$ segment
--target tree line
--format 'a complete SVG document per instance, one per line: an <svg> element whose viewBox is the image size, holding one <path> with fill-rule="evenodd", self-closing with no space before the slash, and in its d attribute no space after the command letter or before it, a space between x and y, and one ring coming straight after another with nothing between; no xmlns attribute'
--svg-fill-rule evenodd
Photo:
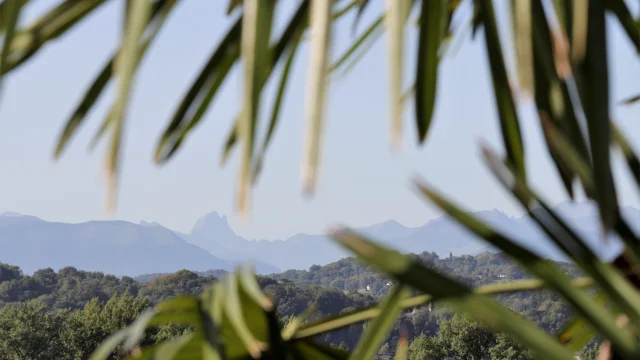
<svg viewBox="0 0 640 360"><path fill-rule="evenodd" d="M170 297L185 294L197 294L225 273L214 270L202 273L182 270L172 274L152 274L135 277L106 275L100 272L88 272L69 267L58 270L42 269L31 275L23 274L19 267L0 263L0 360L29 359L86 359L96 347L111 334L129 324L147 309ZM326 315L346 313L374 305L390 286L391 280L379 274L352 258L347 258L324 266L313 265L309 270L292 270L258 278L261 289L276 301L281 327L313 307L314 311L305 321L312 321ZM504 335L493 333L465 317L453 314L444 306L431 304L402 313L378 354L380 359L394 359L396 347L403 337L409 342L408 359L532 359L531 353ZM440 258L436 254L424 252L415 257L474 285L528 278L528 274L499 254L485 253L474 256L452 256ZM571 309L548 290L499 296L513 310L534 321L549 333L558 334L572 314ZM319 336L319 340L336 347L353 349L367 325L359 324ZM141 346L147 346L169 340L191 330L185 326L168 325L146 331ZM589 359L597 345L597 340L583 349L583 358ZM573 276L580 275L574 266L559 262ZM112 355L113 359L122 358L117 349Z"/></svg>

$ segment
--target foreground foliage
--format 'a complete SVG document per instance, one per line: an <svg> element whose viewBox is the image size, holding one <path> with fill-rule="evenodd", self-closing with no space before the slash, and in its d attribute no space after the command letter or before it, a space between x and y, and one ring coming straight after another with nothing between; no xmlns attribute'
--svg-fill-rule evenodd
<svg viewBox="0 0 640 360"><path fill-rule="evenodd" d="M401 310L433 299L509 335L542 359L570 359L574 352L597 333L606 339L601 352L604 357L632 359L640 357L640 343L636 335L640 324L640 280L635 273L640 257L640 241L620 213L611 163L611 145L621 150L635 181L640 185L640 162L622 132L611 122L610 105L607 20L618 22L636 53L640 50L639 26L623 0L557 1L527 0L512 2L512 19L518 79L509 78L493 0L388 1L383 14L337 63L330 64L331 23L353 13L357 22L369 1L300 0L281 34L275 34L273 21L277 0L232 0L228 12L241 12L179 105L157 146L156 161L165 162L177 151L202 117L235 63L243 63L243 104L229 134L224 158L237 145L242 145L237 202L243 213L249 206L251 185L258 174L275 127L292 62L301 41L309 39L310 52L306 112L307 127L302 177L304 188L313 192L319 162L328 72L355 57L363 44L373 40L376 28L384 26L389 38L390 90L393 141L398 138L406 96L402 82L404 26L414 14L418 25L417 59L413 80L414 120L420 143L427 138L436 102L438 66L450 38L458 31L452 19L468 6L474 35L483 32L505 153L502 157L484 147L486 165L559 249L590 278L573 282L563 271L467 213L419 181L417 191L466 228L516 260L540 280L474 288L397 252L390 251L363 237L344 229L332 233L336 241L394 280L396 284L377 308L303 324L292 322L280 332L273 304L264 296L248 270L228 275L198 296L180 297L159 304L154 311L143 314L133 325L116 333L93 356L104 359L117 345L140 356L218 359L251 357L313 359L368 358L377 351ZM106 161L112 193L115 188L121 141L133 78L143 55L177 2L173 0L126 1L122 45L100 73L65 126L55 153L60 153L112 78L116 81L117 97L96 136L111 135ZM574 197L577 182L588 198L597 202L603 234L615 234L625 243L624 251L613 264L604 263L528 184L519 108L522 93L532 95L548 149L568 195ZM24 28L19 20L25 0L5 0L0 3L0 29L3 35L0 75L8 74L28 61L45 43L62 35L107 1L87 0L64 2ZM525 290L544 286L555 291L574 307L577 318L557 340L486 295ZM372 320L352 353L318 344L311 338L364 320ZM165 323L177 323L194 327L194 332L140 353L138 346L147 327ZM281 64L282 70L268 131L259 148L256 134L263 89ZM397 353L406 354L406 341L400 341ZM423 294L408 298L408 288ZM596 291L583 289L592 285Z"/></svg>

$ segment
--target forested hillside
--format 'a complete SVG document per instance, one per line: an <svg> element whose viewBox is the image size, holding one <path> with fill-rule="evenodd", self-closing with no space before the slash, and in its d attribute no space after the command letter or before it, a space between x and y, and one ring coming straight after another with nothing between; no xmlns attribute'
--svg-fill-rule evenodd
<svg viewBox="0 0 640 360"><path fill-rule="evenodd" d="M154 274L136 278L107 275L97 272L88 272L69 267L55 271L51 269L40 270L31 275L24 275L18 267L0 263L0 360L27 359L86 359L94 348L110 334L131 322L146 309L174 295L200 293L205 286L223 275L223 271L211 271L200 274L186 270L171 274ZM307 271L290 271L259 278L260 288L276 300L282 326L294 316L299 316L311 308L315 310L306 320L310 321L324 315L343 313L375 305L379 297L385 293L391 281L349 257L325 266L313 266ZM400 336L406 336L410 342L409 359L437 359L460 358L489 359L530 359L531 354L504 336L491 333L464 317L454 316L444 307L437 303L405 312L400 318L379 353L380 359L392 359ZM476 285L526 278L528 274L499 254L484 253L479 255L440 258L432 252L416 255L420 260ZM500 296L511 309L536 322L550 333L558 333L572 312L556 296L544 291ZM354 325L322 337L323 341L336 346L353 348L366 325ZM150 345L179 335L190 329L178 326L165 326L148 332L144 338L143 345ZM572 277L578 274L576 268L568 264L559 263Z"/></svg>

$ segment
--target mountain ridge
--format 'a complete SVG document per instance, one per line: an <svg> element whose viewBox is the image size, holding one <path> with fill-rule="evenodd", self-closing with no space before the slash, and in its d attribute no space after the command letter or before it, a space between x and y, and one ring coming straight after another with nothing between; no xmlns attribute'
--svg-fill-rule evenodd
<svg viewBox="0 0 640 360"><path fill-rule="evenodd" d="M246 239L236 234L229 224L226 215L213 211L199 218L187 234L169 229L156 222L143 221L138 224L121 220L98 220L74 224L49 222L33 216L11 213L0 213L0 250L11 244L16 245L7 234L8 230L20 228L22 236L32 227L45 226L52 228L64 224L75 238L70 244L42 233L43 239L27 239L22 249L24 253L38 254L42 247L51 250L42 244L44 240L61 242L62 246L76 246L85 251L84 257L90 258L100 255L92 253L85 243L96 240L106 253L112 252L120 260L136 261L136 257L118 253L113 247L129 247L128 252L136 251L144 253L143 264L134 274L158 272L167 272L167 267L152 260L158 257L189 270L202 271L217 268L228 271L241 263L250 261L259 273L267 274L292 269L306 269L313 265L324 265L352 255L324 235L299 233L282 240L264 240ZM446 216L442 215L429 220L419 227L409 227L396 220L389 220L354 229L381 243L403 252L420 253L424 251L434 252L441 256L466 254L475 255L481 252L494 249L468 232ZM544 235L527 216L512 216L496 209L469 212L504 233L513 237L521 244L542 255L557 260L563 260L562 254L547 241L543 239ZM605 258L614 255L620 243L615 239L607 243L600 241L597 212L592 203L579 203L562 202L553 207L584 236L592 247ZM0 251L0 260L20 265L24 270L44 264L28 264L28 259L21 257L14 251ZM623 207L622 212L636 230L640 230L640 210L630 207ZM98 259L92 262L107 267L99 271L114 272ZM86 230L73 232L69 229L94 227L93 231ZM171 243L176 249L173 254L169 253L167 247ZM46 263L57 263L40 256L40 261ZM187 253L200 259L201 263L188 258ZM73 265L76 260L67 257L68 264ZM26 266L16 261L10 257L18 257ZM110 239L109 237L125 237L122 239ZM138 248L143 242L147 247ZM98 229L104 232L97 235Z"/></svg>

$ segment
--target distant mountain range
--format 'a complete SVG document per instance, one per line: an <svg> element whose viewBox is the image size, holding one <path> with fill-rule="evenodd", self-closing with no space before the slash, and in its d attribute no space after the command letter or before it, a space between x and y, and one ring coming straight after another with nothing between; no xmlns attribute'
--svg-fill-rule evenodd
<svg viewBox="0 0 640 360"><path fill-rule="evenodd" d="M12 213L0 213L0 262L18 265L27 273L47 266L56 269L66 266L121 275L132 275L173 272L182 269L201 271L212 269L231 270L235 265L249 261L259 273L266 274L288 269L305 269L314 264L323 265L351 255L324 235L297 234L285 240L247 240L237 235L230 227L225 216L212 212L200 218L188 234L170 230L156 223L143 222L139 224L122 221L94 221L78 224L48 222L36 217ZM421 227L410 228L392 220L356 229L374 239L404 252L419 253L425 251L434 252L441 256L469 254L473 255L493 249L445 216L428 221ZM546 257L562 260L560 252L550 244L527 216L511 217L500 211L476 211L474 215L514 238L522 244ZM610 258L620 250L619 240L613 238L603 241L599 232L597 212L592 204L563 202L554 208L576 228L603 258ZM622 209L622 213L636 231L640 231L640 210L627 207Z"/></svg>

